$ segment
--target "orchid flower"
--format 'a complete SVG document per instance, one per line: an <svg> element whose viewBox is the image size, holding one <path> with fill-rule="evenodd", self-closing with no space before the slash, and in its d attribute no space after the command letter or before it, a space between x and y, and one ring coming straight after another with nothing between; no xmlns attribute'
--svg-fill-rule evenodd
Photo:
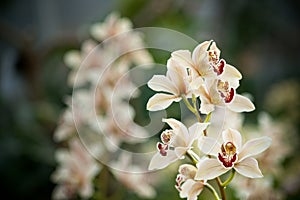
<svg viewBox="0 0 300 200"><path fill-rule="evenodd" d="M242 175L251 178L259 178L263 176L258 166L258 163L256 159L252 157L266 150L271 144L271 139L266 136L250 140L242 146L242 141L241 134L236 130L232 129L228 129L222 132L223 144L220 144L213 138L203 136L199 141L199 149L204 153L213 156L212 158L205 159L199 162L197 166L199 170L196 175L195 179L200 180L206 179L209 180L217 177L223 174L232 169L233 169Z"/></svg>
<svg viewBox="0 0 300 200"><path fill-rule="evenodd" d="M103 23L99 23L95 24L91 27L91 35L96 39L99 41L101 41L114 36L121 33L122 33L133 30L132 29L132 24L130 20L126 18L120 18L118 13L113 13L108 16L107 17Z"/></svg>
<svg viewBox="0 0 300 200"><path fill-rule="evenodd" d="M195 176L197 172L197 168L195 166L188 164L184 164L179 167L179 173L176 178L176 184L175 186L178 191L181 198L187 198L187 200L197 200L198 196L202 191L204 187L205 181L194 180Z"/></svg>
<svg viewBox="0 0 300 200"><path fill-rule="evenodd" d="M194 141L198 139L202 132L202 131L206 129L209 123L196 123L187 129L185 125L173 118L168 119L163 119L163 122L165 122L173 129L165 130L161 135L161 139L162 143L157 143L157 147L158 151L152 158L149 165L149 170L157 169L161 169L166 167L170 164L180 159L182 159L185 154L188 150L192 148Z"/></svg>
<svg viewBox="0 0 300 200"><path fill-rule="evenodd" d="M210 41L206 41L199 44L194 50L192 54L187 50L180 50L176 51L171 54L172 58L180 65L191 69L193 73L205 79L210 78L214 78L217 76L221 76L233 79L240 80L242 77L239 71L234 67L226 63L225 59L220 59L220 51L217 47L215 42Z"/></svg>
<svg viewBox="0 0 300 200"><path fill-rule="evenodd" d="M162 75L154 75L150 81L148 82L148 86L152 89L156 91L161 91L167 93L158 93L150 98L147 104L147 110L152 111L162 110L170 106L174 102L178 102L182 99L181 95L186 95L186 96L190 95L188 81L188 77L187 70L179 65L173 59L169 59L167 63L167 69L166 76Z"/></svg>
<svg viewBox="0 0 300 200"><path fill-rule="evenodd" d="M200 98L201 101L200 112L204 114L207 114L215 110L215 105L221 106L225 106L232 111L237 112L248 112L252 111L256 108L255 107L252 102L248 98L236 93L236 87L232 86L229 81L225 81L221 79L215 79L213 80L209 80L199 88Z"/></svg>
<svg viewBox="0 0 300 200"><path fill-rule="evenodd" d="M72 139L70 142L70 150L60 150L56 152L56 157L57 161L61 164L52 175L52 179L59 184L56 188L53 194L54 199L68 199L78 191L80 196L86 198L91 197L94 191L92 181L102 168L93 158L87 151L83 146L78 139Z"/></svg>
<svg viewBox="0 0 300 200"><path fill-rule="evenodd" d="M149 174L145 173L141 173L142 169L137 165L133 164L133 160L131 155L123 152L118 156L120 157L116 160L111 162L110 165L112 167L111 171L117 180L121 183L127 188L134 192L139 196L143 198L149 198L153 199L156 195L156 191L150 183L151 183L151 179Z"/></svg>

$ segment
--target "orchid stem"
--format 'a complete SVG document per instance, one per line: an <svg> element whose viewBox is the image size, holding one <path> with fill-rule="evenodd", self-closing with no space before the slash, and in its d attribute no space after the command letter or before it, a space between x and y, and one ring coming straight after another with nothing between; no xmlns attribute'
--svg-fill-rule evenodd
<svg viewBox="0 0 300 200"><path fill-rule="evenodd" d="M190 111L195 114L195 117L196 115L198 121L201 122L202 122L202 120L197 108L196 101L196 97L193 95L192 99L193 103L193 107L191 104L188 100L185 95L181 95L182 98L185 104Z"/></svg>
<svg viewBox="0 0 300 200"><path fill-rule="evenodd" d="M226 187L233 179L235 174L235 170L233 168L230 175L228 178L225 182L221 183L222 188L223 187Z"/></svg>
<svg viewBox="0 0 300 200"><path fill-rule="evenodd" d="M206 123L210 121L211 115L211 111L206 117L204 123Z"/></svg>
<svg viewBox="0 0 300 200"><path fill-rule="evenodd" d="M187 151L186 153L187 157L189 157L191 161L192 161L194 165L197 165L198 161L192 154L191 152Z"/></svg>
<svg viewBox="0 0 300 200"><path fill-rule="evenodd" d="M206 183L205 186L206 187L211 191L214 196L216 200L223 200L219 198L221 197L219 197L218 194L214 188L208 183Z"/></svg>
<svg viewBox="0 0 300 200"><path fill-rule="evenodd" d="M222 186L222 182L220 178L218 177L217 176L216 180L221 194L222 200L226 200L226 195L224 186Z"/></svg>

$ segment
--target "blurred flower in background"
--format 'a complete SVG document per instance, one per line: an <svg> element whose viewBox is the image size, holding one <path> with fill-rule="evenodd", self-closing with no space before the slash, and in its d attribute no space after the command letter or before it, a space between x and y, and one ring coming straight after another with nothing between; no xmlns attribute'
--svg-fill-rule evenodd
<svg viewBox="0 0 300 200"><path fill-rule="evenodd" d="M299 83L300 68L296 57L300 54L299 43L299 3L295 1L228 1L208 0L196 1L170 0L136 1L132 0L94 1L85 2L77 1L20 1L1 1L0 24L0 76L1 106L0 141L0 171L2 195L10 199L51 199L54 190L58 196L78 189L79 198L89 197L94 190L94 198L127 199L141 199L154 195L154 188L142 180L146 180L155 185L156 199L180 199L178 192L174 187L178 166L171 165L165 170L150 176L139 176L108 169L93 162L85 152L86 148L73 137L78 137L77 132L85 132L84 144L89 144L93 157L107 161L103 156L105 151L114 152L114 147L121 144L132 149L138 148L146 151L158 141L159 135L151 137L147 142L149 146L143 148L137 144L133 147L126 142L135 142L114 128L114 121L109 121L109 115L113 114L110 103L105 97L111 98L112 92L96 86L98 79L94 70L110 63L110 58L132 49L140 48L148 38L137 33L128 38L123 38L116 42L121 49L107 46L107 52L95 46L105 38L139 27L154 26L174 29L190 36L199 42L213 38L223 50L222 57L232 58L226 62L237 65L243 76L243 81L236 93L250 92L253 96L252 100L256 107L256 111L250 114L245 114L246 120L226 112L231 124L249 139L266 135L272 138L274 144L257 159L265 177L264 179L247 181L234 177L237 184L247 186L248 190L236 190L234 186L228 188L232 193L229 199L300 199L299 160L299 100L300 96ZM124 77L118 87L120 98L130 98L130 105L124 105L122 100L113 104L120 104L116 109L121 111L119 117L133 119L134 125L122 119L121 127L127 126L133 133L140 132L139 138L150 134L139 129L141 125L149 123L150 118L146 109L147 100L155 93L145 86L140 87L138 93L131 81ZM151 55L143 50L126 54L114 63L118 66L105 71L108 75L100 82L112 89L114 81L132 66L154 61L164 65L171 53L150 49ZM80 87L91 87L95 88L97 114L104 130L115 133L108 142L101 139L101 135L95 135L98 123L90 119L94 113L88 112L93 106L85 91L80 91ZM122 156L109 163L116 168L129 164L133 171L138 167L139 163ZM178 103L167 108L167 116L179 118ZM86 56L84 71L76 78L79 67ZM208 196L199 183L199 191L204 199ZM76 82L77 87L72 103L72 85ZM80 172L80 176L66 176L74 170ZM189 179L180 186L185 187L195 183ZM80 156L79 160L66 159L69 155ZM100 140L104 143L100 146L94 147L95 141ZM80 160L87 160L83 171ZM157 182L157 177L165 177L161 182ZM102 178L90 181L97 175ZM181 197L187 197L186 193L181 193ZM95 186L92 190L90 184ZM135 184L126 180L132 180Z"/></svg>

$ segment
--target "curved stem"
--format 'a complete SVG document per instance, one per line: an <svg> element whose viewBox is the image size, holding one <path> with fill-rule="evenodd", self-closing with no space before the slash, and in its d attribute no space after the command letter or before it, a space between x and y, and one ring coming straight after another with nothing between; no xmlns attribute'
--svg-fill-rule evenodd
<svg viewBox="0 0 300 200"><path fill-rule="evenodd" d="M182 98L185 104L190 111L194 113L194 108L187 99L185 95L181 95Z"/></svg>
<svg viewBox="0 0 300 200"><path fill-rule="evenodd" d="M198 111L197 102L196 96L193 94L192 95L192 99L193 107L195 112L193 113L196 115L197 119L199 122L203 122L200 115Z"/></svg>
<svg viewBox="0 0 300 200"><path fill-rule="evenodd" d="M227 180L221 184L222 187L226 187L232 180L234 177L236 171L233 169L232 169L231 173Z"/></svg>
<svg viewBox="0 0 300 200"><path fill-rule="evenodd" d="M211 191L214 196L216 200L221 200L219 196L218 195L218 194L214 188L208 183L206 183L205 186L206 187Z"/></svg>
<svg viewBox="0 0 300 200"><path fill-rule="evenodd" d="M222 186L222 182L220 178L218 177L217 176L216 180L221 194L222 200L226 200L226 196L224 187Z"/></svg>
<svg viewBox="0 0 300 200"><path fill-rule="evenodd" d="M193 100L192 98L193 103L193 107L191 104L188 100L185 95L181 95L182 98L185 104L190 111L196 116L198 121L201 122L202 122L201 116L200 115L197 109L196 103L196 99L194 95L193 96Z"/></svg>
<svg viewBox="0 0 300 200"><path fill-rule="evenodd" d="M206 117L204 123L206 123L210 121L211 116L212 112L210 112Z"/></svg>
<svg viewBox="0 0 300 200"><path fill-rule="evenodd" d="M193 157L193 153L195 152L189 152L192 150L188 150L186 153L187 157L189 157L193 163L194 164L196 165L198 162L198 161L195 157L194 155Z"/></svg>

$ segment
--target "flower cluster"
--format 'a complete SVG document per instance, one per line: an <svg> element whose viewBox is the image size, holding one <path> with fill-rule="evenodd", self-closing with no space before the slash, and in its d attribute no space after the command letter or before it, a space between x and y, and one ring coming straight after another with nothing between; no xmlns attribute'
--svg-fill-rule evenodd
<svg viewBox="0 0 300 200"><path fill-rule="evenodd" d="M131 22L125 18L120 18L117 14L113 13L102 23L98 23L92 26L90 32L94 39L89 39L83 42L81 50L75 50L68 52L65 56L65 64L70 67L69 85L73 87L73 92L72 97L67 97L67 107L62 116L54 135L54 139L62 144L63 148L57 150L56 154L58 166L52 177L57 186L53 194L54 199L73 199L78 195L83 198L90 198L93 194L96 186L92 183L97 179L102 179L99 176L101 169L112 170L109 166L123 166L123 159L119 159L121 162L113 162L113 158L117 159L119 147L124 143L140 143L148 134L146 130L133 121L135 115L134 110L128 103L130 97L138 94L136 87L129 77L126 74L130 68L136 65L146 65L152 63L152 58L149 53L145 50L143 41L140 33L133 30ZM126 179L146 180L145 174L131 174L130 171L119 173L116 167L111 173L122 184L143 197L152 197L156 194L151 186L146 181L141 184L132 184ZM127 170L133 169L137 170L140 166L134 165L130 162L126 162ZM110 197L104 196L105 199Z"/></svg>
<svg viewBox="0 0 300 200"><path fill-rule="evenodd" d="M285 194L281 185L286 179L282 165L283 161L291 155L293 148L292 142L290 137L286 135L287 130L289 130L291 134L293 131L290 125L277 121L273 119L266 113L260 113L258 120L258 127L249 126L243 126L244 134L246 138L251 138L255 137L260 136L264 133L272 139L272 146L262 153L257 158L263 170L265 177L264 179L244 179L240 176L236 177L236 179L232 184L232 186L235 190L238 196L243 199L283 199ZM280 180L281 184L277 184L277 188L274 188L274 183L276 179Z"/></svg>
<svg viewBox="0 0 300 200"><path fill-rule="evenodd" d="M264 136L247 141L243 144L242 134L236 129L235 124L231 124L231 118L225 115L217 121L210 121L211 117L221 109L233 113L249 112L254 110L255 108L251 100L237 92L242 75L236 68L228 64L224 59L220 57L220 51L214 41L205 41L197 46L192 53L187 50L179 50L172 53L167 63L167 70L166 75L154 75L147 85L153 90L159 92L150 98L147 104L147 109L151 111L163 110L170 106L173 102L178 102L183 101L186 106L195 116L198 121L188 128L180 121L172 118L162 119L171 127L161 133L161 142L157 142L157 152L150 161L149 168L151 170L164 168L176 161L187 157L191 159L193 165L189 164L184 164L179 167L179 173L176 179L176 187L180 193L180 197L195 200L204 188L208 188L213 194L216 199L220 199L219 195L209 181L213 179L217 181L222 199L226 199L225 192L225 188L232 180L236 172L248 178L259 178L263 177L258 165L258 161L254 157L267 149L271 144L271 138ZM210 129L213 123L222 124L226 124L216 133L211 133L214 129ZM226 181L222 182L220 176L228 172L231 171L231 173ZM200 150L203 154L195 153L195 148Z"/></svg>

